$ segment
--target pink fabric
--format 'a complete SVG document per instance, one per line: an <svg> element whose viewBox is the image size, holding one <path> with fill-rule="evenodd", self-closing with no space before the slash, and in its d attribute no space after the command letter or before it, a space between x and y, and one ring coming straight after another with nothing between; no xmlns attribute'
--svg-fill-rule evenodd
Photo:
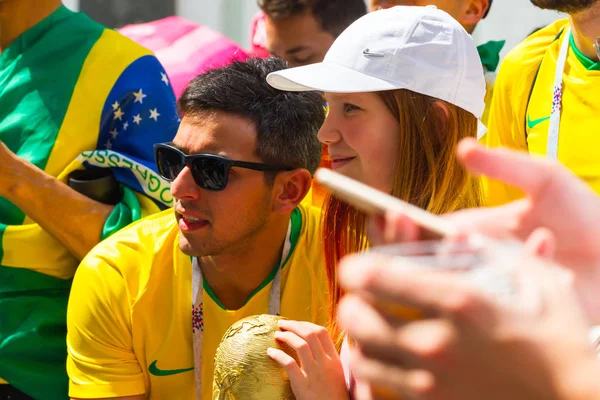
<svg viewBox="0 0 600 400"><path fill-rule="evenodd" d="M251 24L251 50L252 56L263 58L269 57L270 55L266 47L266 32L265 21L266 15L260 10L254 17Z"/></svg>
<svg viewBox="0 0 600 400"><path fill-rule="evenodd" d="M244 61L249 57L247 52L234 42L214 30L179 17L174 16L142 24L128 25L120 29L121 33L154 52L156 56L166 70L176 97L180 96L191 79L211 69L222 67L234 61Z"/></svg>

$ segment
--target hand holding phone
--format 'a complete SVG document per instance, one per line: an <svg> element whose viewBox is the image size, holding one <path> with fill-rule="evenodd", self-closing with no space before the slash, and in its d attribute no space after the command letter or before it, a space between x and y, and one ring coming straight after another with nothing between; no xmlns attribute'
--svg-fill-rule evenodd
<svg viewBox="0 0 600 400"><path fill-rule="evenodd" d="M443 236L455 235L458 230L447 221L438 216L369 186L331 170L321 168L316 171L315 178L318 182L330 190L335 196L366 213L372 215L384 215L388 212L402 213L423 227Z"/></svg>

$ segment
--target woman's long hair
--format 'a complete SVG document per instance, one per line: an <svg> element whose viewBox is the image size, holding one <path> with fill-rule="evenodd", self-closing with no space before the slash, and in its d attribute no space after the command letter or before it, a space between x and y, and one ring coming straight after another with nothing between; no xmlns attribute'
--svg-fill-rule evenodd
<svg viewBox="0 0 600 400"><path fill-rule="evenodd" d="M390 91L378 92L389 110L399 123L400 139L393 186L391 194L396 197L435 214L443 214L461 209L479 206L482 202L479 180L470 176L458 162L455 156L455 150L459 141L466 137L476 137L477 129L477 119L470 113L450 103L404 89ZM343 336L337 325L337 305L343 294L337 282L337 268L339 260L345 255L364 250L369 246L366 233L366 215L333 196L329 196L325 201L323 208L323 228L325 257L330 297L330 333L339 350ZM443 108L434 106L438 102L444 103L448 112L444 113Z"/></svg>

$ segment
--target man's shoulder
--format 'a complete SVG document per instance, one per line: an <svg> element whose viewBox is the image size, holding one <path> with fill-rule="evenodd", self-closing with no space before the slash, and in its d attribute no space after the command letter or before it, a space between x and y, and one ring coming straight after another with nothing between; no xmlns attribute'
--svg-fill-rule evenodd
<svg viewBox="0 0 600 400"><path fill-rule="evenodd" d="M567 19L561 19L550 24L531 35L509 52L502 63L502 73L506 74L508 73L520 75L529 70L536 71L542 59L548 48L557 38L563 30L569 23Z"/></svg>
<svg viewBox="0 0 600 400"><path fill-rule="evenodd" d="M297 208L300 213L302 217L302 226L301 235L311 237L319 236L321 231L321 208L316 207L310 204L301 203Z"/></svg>

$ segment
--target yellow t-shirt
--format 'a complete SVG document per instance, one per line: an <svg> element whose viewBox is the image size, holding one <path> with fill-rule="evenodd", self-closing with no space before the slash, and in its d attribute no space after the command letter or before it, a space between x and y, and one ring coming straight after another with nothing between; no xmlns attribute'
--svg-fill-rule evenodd
<svg viewBox="0 0 600 400"><path fill-rule="evenodd" d="M545 156L548 136L549 122L552 106L555 70L561 44L569 23L566 18L549 25L531 36L509 53L501 66L495 85L487 134L482 138L482 142L491 147L503 146ZM600 113L598 98L600 87L600 63L594 63L578 51L572 39L568 38L570 45L563 77L563 94L558 149L558 159L578 176L588 183L595 191L600 193L600 158L597 150L600 146L600 136L598 132L598 117ZM520 191L496 181L486 180L484 187L488 205L499 205L523 197Z"/></svg>
<svg viewBox="0 0 600 400"><path fill-rule="evenodd" d="M192 282L191 259L179 250L177 225L171 209L143 220L117 233L99 245L83 260L76 273L70 298L68 314L68 354L67 368L70 379L70 397L97 398L127 396L146 393L150 399L192 399L195 395L192 325ZM296 320L304 320L323 325L327 323L328 299L326 274L319 231L319 209L300 205L292 215L292 238L295 230L297 239L292 241L291 253L283 267L281 278L281 315ZM204 312L203 374L202 383L203 399L212 399L213 361L217 346L226 330L236 321L245 317L267 313L272 276L259 287L246 305L235 311L223 309L213 297L206 284L203 292Z"/></svg>

